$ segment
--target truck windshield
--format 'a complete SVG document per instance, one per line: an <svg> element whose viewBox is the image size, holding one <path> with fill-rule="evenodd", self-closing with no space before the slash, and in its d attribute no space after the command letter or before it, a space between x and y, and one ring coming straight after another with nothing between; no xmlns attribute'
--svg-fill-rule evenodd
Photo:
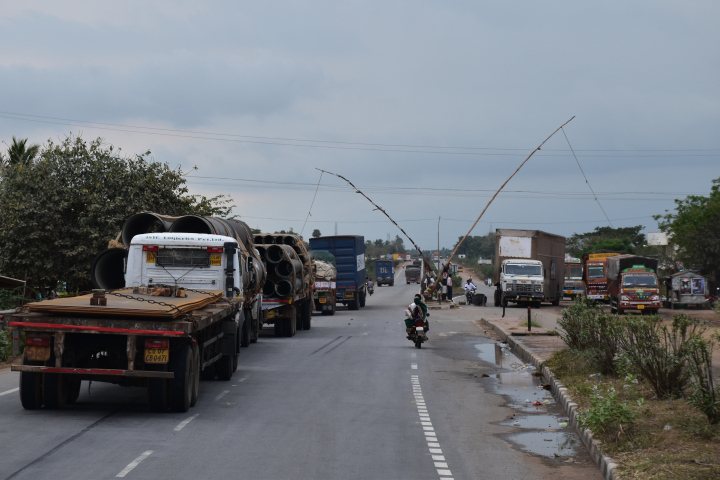
<svg viewBox="0 0 720 480"><path fill-rule="evenodd" d="M634 275L625 275L623 279L623 286L656 286L657 284L656 278L654 275L644 274L638 274Z"/></svg>
<svg viewBox="0 0 720 480"><path fill-rule="evenodd" d="M603 278L605 277L604 272L604 267L602 266L589 266L588 269L588 278Z"/></svg>
<svg viewBox="0 0 720 480"><path fill-rule="evenodd" d="M156 262L158 266L173 267L209 267L211 258L206 249L182 248L161 248L158 252Z"/></svg>
<svg viewBox="0 0 720 480"><path fill-rule="evenodd" d="M541 265L525 264L505 264L505 273L511 275L538 276L542 276L542 269Z"/></svg>
<svg viewBox="0 0 720 480"><path fill-rule="evenodd" d="M569 274L565 277L568 279L581 279L582 277L582 267L570 267L569 270Z"/></svg>

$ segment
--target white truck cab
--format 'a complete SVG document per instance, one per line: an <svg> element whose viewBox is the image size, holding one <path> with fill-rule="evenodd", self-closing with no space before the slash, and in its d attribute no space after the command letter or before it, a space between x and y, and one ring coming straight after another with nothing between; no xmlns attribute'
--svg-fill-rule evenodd
<svg viewBox="0 0 720 480"><path fill-rule="evenodd" d="M522 259L507 259L502 261L499 276L499 286L502 292L502 301L505 305L509 302L522 303L539 303L544 300L544 271L542 262L538 260Z"/></svg>
<svg viewBox="0 0 720 480"><path fill-rule="evenodd" d="M129 249L125 274L125 287L140 287L159 284L179 286L190 289L223 290L226 297L235 298L243 295L243 284L241 280L246 273L238 255L238 242L231 237L209 234L181 233L152 233L136 235L132 240Z"/></svg>

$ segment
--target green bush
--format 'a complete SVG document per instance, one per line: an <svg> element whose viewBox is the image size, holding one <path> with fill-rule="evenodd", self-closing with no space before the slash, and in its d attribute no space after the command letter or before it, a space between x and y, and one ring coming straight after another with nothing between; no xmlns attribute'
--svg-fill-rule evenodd
<svg viewBox="0 0 720 480"><path fill-rule="evenodd" d="M601 305L591 300L584 298L575 302L569 307L563 310L562 318L557 321L560 328L559 334L570 349L587 352L587 354L596 358L598 367L603 374L617 374L617 365L615 360L619 352L618 338L622 335L622 324L616 315L605 314Z"/></svg>
<svg viewBox="0 0 720 480"><path fill-rule="evenodd" d="M454 289L458 289L461 288L462 284L462 279L461 277L457 275L453 275L452 278L452 285Z"/></svg>
<svg viewBox="0 0 720 480"><path fill-rule="evenodd" d="M693 376L693 381L692 383L693 391L688 400L690 404L702 411L707 417L710 423L714 425L720 423L720 387L715 387L712 371L712 354L714 346L714 342L720 338L717 333L709 339L705 339L698 335L693 336L687 340L688 347L687 350L689 359L688 364Z"/></svg>
<svg viewBox="0 0 720 480"><path fill-rule="evenodd" d="M591 407L585 411L578 414L578 423L583 428L588 428L597 434L609 429L616 430L623 432L632 425L635 419L635 415L626 404L618 402L617 397L618 393L612 387L603 393L595 386L591 398Z"/></svg>

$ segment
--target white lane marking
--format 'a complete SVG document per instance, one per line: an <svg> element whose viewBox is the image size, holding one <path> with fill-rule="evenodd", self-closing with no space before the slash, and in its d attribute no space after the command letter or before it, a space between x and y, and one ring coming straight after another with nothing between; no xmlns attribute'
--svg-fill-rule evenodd
<svg viewBox="0 0 720 480"><path fill-rule="evenodd" d="M227 390L220 393L220 394L215 397L215 401L219 400L220 399L230 391L228 391Z"/></svg>
<svg viewBox="0 0 720 480"><path fill-rule="evenodd" d="M415 369L419 368L416 366L418 365L414 363L412 364L411 365L411 369Z"/></svg>
<svg viewBox="0 0 720 480"><path fill-rule="evenodd" d="M445 457L441 455L432 455L432 459L435 461L445 461Z"/></svg>
<svg viewBox="0 0 720 480"><path fill-rule="evenodd" d="M432 426L432 423L430 422L421 422L421 425L426 426Z"/></svg>
<svg viewBox="0 0 720 480"><path fill-rule="evenodd" d="M174 431L178 432L198 416L200 414L196 414L186 419L177 425L174 429Z"/></svg>
<svg viewBox="0 0 720 480"><path fill-rule="evenodd" d="M416 358L417 354L415 353L411 353L411 357L414 358Z"/></svg>
<svg viewBox="0 0 720 480"><path fill-rule="evenodd" d="M439 469L437 470L439 475L451 475L451 471L449 470L443 469Z"/></svg>
<svg viewBox="0 0 720 480"><path fill-rule="evenodd" d="M423 426L423 429L426 431L434 431L434 427L430 426Z"/></svg>
<svg viewBox="0 0 720 480"><path fill-rule="evenodd" d="M16 388L3 392L0 393L0 396L8 395L9 394L19 391L19 388L20 387Z"/></svg>
<svg viewBox="0 0 720 480"><path fill-rule="evenodd" d="M438 448L440 447L439 443L432 443L432 439L429 438L427 439L429 443L428 444L429 447L434 447Z"/></svg>
<svg viewBox="0 0 720 480"><path fill-rule="evenodd" d="M151 450L146 451L131 462L119 473L115 477L123 478L131 471L136 467L145 459L154 452Z"/></svg>
<svg viewBox="0 0 720 480"><path fill-rule="evenodd" d="M435 462L434 464L436 468L448 468L448 467L447 463L443 462Z"/></svg>
<svg viewBox="0 0 720 480"><path fill-rule="evenodd" d="M431 448L429 449L430 453L441 454L443 453L441 449L439 448Z"/></svg>

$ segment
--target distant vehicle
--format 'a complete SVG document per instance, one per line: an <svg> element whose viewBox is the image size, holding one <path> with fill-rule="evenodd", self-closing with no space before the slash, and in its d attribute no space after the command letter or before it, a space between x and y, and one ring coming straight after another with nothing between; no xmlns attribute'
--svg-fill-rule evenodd
<svg viewBox="0 0 720 480"><path fill-rule="evenodd" d="M395 273L394 268L394 261L377 261L375 264L375 269L376 285L379 287L385 284L385 285L394 286L394 277Z"/></svg>
<svg viewBox="0 0 720 480"><path fill-rule="evenodd" d="M582 263L578 262L572 262L566 261L565 266L565 278L563 290L565 296L567 296L574 300L577 297L584 295L583 272Z"/></svg>
<svg viewBox="0 0 720 480"><path fill-rule="evenodd" d="M462 266L458 266L457 268L457 272L462 272L464 271Z"/></svg>
<svg viewBox="0 0 720 480"><path fill-rule="evenodd" d="M614 256L621 255L624 253L607 250L599 250L594 252L590 252L583 255L583 269L582 273L586 297L590 299L606 303L609 302L608 285L608 280L606 275L608 262L608 258Z"/></svg>
<svg viewBox="0 0 720 480"><path fill-rule="evenodd" d="M366 288L365 245L363 236L329 236L325 237L310 238L311 251L326 251L332 253L336 259L337 277L336 285L337 289L337 302L347 305L350 310L359 310L359 308L364 307L367 293Z"/></svg>
<svg viewBox="0 0 720 480"><path fill-rule="evenodd" d="M495 306L507 305L507 303L529 304L540 306L541 302L550 302L554 305L558 305L562 296L562 289L564 281L562 270L565 252L565 237L535 230L496 229L495 272L493 279L497 287L494 300Z"/></svg>
<svg viewBox="0 0 720 480"><path fill-rule="evenodd" d="M409 253L405 255L405 260L407 261L411 261L412 257Z"/></svg>
<svg viewBox="0 0 720 480"><path fill-rule="evenodd" d="M407 266L405 269L405 273L406 283L409 284L414 282L419 284L420 282L421 271L419 267L411 266Z"/></svg>
<svg viewBox="0 0 720 480"><path fill-rule="evenodd" d="M641 313L657 313L661 305L658 278L656 274L659 261L655 259L633 255L619 255L608 258L607 276L608 280L608 291L610 298L611 312L621 315L630 310L635 310Z"/></svg>

